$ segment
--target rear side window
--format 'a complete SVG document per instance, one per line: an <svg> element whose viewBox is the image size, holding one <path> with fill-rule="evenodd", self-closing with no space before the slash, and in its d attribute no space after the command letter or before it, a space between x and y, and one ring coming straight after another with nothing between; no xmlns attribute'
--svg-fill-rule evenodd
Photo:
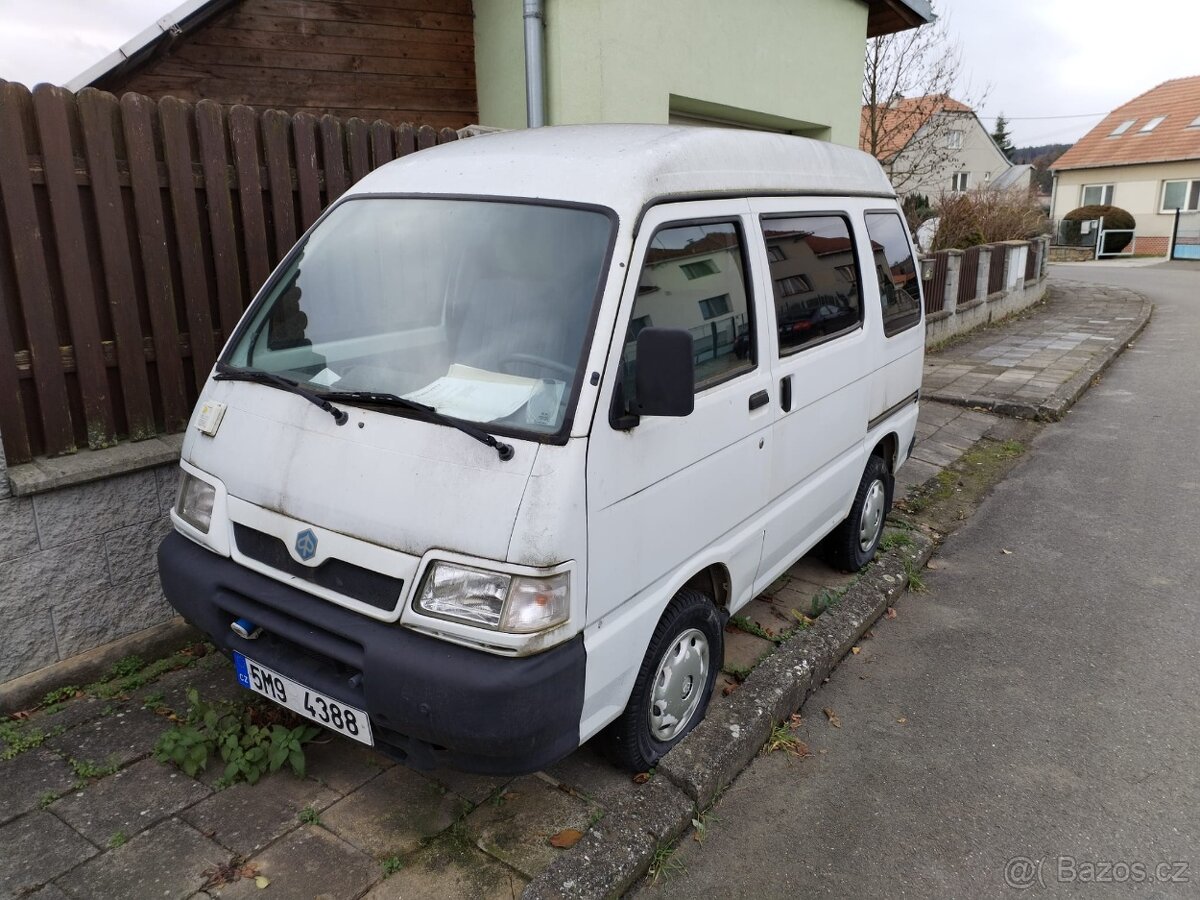
<svg viewBox="0 0 1200 900"><path fill-rule="evenodd" d="M872 245L875 269L879 283L885 336L892 336L917 324L921 316L921 304L917 269L900 217L895 213L869 213L866 217L867 228Z"/></svg>
<svg viewBox="0 0 1200 900"><path fill-rule="evenodd" d="M840 216L796 216L763 220L762 227L773 287L776 326L781 354L787 354L819 342L825 338L858 327L862 320L862 313L857 262L849 223Z"/></svg>
<svg viewBox="0 0 1200 900"><path fill-rule="evenodd" d="M624 345L626 391L631 391L634 382L637 334L646 327L684 329L692 336L697 391L754 367L754 336L746 284L742 242L738 227L732 222L669 225L656 232L649 246L638 283L638 291Z"/></svg>

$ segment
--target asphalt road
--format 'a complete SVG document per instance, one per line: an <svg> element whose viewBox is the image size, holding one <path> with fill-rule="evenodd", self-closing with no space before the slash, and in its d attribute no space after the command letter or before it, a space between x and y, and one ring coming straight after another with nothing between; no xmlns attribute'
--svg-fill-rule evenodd
<svg viewBox="0 0 1200 900"><path fill-rule="evenodd" d="M926 573L927 593L907 596L895 620L884 621L808 703L799 733L814 755L799 760L778 752L758 759L720 800L708 820L703 844L687 838L655 885L638 893L674 897L1200 897L1200 399L1200 266L1136 268L1062 268L1053 274L1072 280L1102 281L1146 292L1158 305L1148 329L1062 422L1043 431L1024 460L934 557L937 569ZM831 728L821 708L834 710L842 727Z"/></svg>

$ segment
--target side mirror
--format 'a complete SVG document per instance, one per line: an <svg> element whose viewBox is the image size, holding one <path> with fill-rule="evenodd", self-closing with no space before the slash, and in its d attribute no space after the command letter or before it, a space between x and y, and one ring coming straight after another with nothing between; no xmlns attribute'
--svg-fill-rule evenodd
<svg viewBox="0 0 1200 900"><path fill-rule="evenodd" d="M693 351L693 339L688 330L648 327L640 332L637 339L637 354L635 396L632 401L630 412L639 416L687 417L694 409L695 365Z"/></svg>

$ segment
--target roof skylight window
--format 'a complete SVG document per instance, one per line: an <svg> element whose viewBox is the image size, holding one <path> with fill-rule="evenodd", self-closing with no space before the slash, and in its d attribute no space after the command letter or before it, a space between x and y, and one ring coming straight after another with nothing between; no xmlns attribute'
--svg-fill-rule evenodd
<svg viewBox="0 0 1200 900"><path fill-rule="evenodd" d="M1127 132L1135 123L1137 119L1133 119L1129 120L1125 120L1111 132L1110 136L1118 136Z"/></svg>
<svg viewBox="0 0 1200 900"><path fill-rule="evenodd" d="M1158 116L1151 119L1140 129L1139 133L1148 133L1152 131L1165 120L1166 116Z"/></svg>

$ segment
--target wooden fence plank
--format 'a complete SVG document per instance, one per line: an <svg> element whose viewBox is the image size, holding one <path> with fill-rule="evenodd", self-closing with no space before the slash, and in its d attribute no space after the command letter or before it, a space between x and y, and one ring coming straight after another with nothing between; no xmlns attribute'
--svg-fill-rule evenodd
<svg viewBox="0 0 1200 900"><path fill-rule="evenodd" d="M76 96L93 199L95 207L107 295L118 352L118 368L130 440L148 439L156 434L147 369L142 347L143 334L137 303L125 215L117 169L114 124L119 112L116 97L93 89L85 89Z"/></svg>
<svg viewBox="0 0 1200 900"><path fill-rule="evenodd" d="M443 144L451 142L459 139L458 133L455 129L448 127L443 127L438 134L438 143Z"/></svg>
<svg viewBox="0 0 1200 900"><path fill-rule="evenodd" d="M297 181L300 205L300 232L306 231L318 217L321 211L319 162L317 150L316 125L316 118L310 114L302 113L293 117L292 123Z"/></svg>
<svg viewBox="0 0 1200 900"><path fill-rule="evenodd" d="M416 151L416 132L414 126L406 123L396 127L396 150L397 156L404 156L412 153Z"/></svg>
<svg viewBox="0 0 1200 900"><path fill-rule="evenodd" d="M222 337L227 340L232 334L247 303L242 284L226 145L226 124L222 107L213 101L201 100L195 110L199 152L203 169Z"/></svg>
<svg viewBox="0 0 1200 900"><path fill-rule="evenodd" d="M192 351L191 362L197 388L204 384L215 361L209 286L202 239L194 178L191 145L188 128L192 106L176 98L166 97L159 101L159 115L179 259L180 271Z"/></svg>
<svg viewBox="0 0 1200 900"><path fill-rule="evenodd" d="M320 121L322 145L323 167L325 175L326 205L331 205L347 188L345 161L345 144L343 136L342 123L336 118L330 115L323 115Z"/></svg>
<svg viewBox="0 0 1200 900"><path fill-rule="evenodd" d="M264 209L264 201L259 162L256 113L252 108L238 105L232 108L229 115L230 133L237 178L250 294L254 295L265 282L270 272L270 268Z"/></svg>
<svg viewBox="0 0 1200 900"><path fill-rule="evenodd" d="M74 103L74 95L62 88L43 84L34 89L33 98L47 190L53 219L58 261L65 297L65 303L85 418L88 447L96 450L116 443L116 424L102 350L97 303L91 272L95 262L90 256L83 228L83 215L75 173L75 166L67 106Z"/></svg>
<svg viewBox="0 0 1200 900"><path fill-rule="evenodd" d="M393 129L390 124L381 120L376 120L370 127L370 131L372 154L372 167L377 168L391 161L396 157L393 147Z"/></svg>
<svg viewBox="0 0 1200 900"><path fill-rule="evenodd" d="M19 365L15 357L15 337L12 331L16 317L10 315L9 311L19 309L19 298L13 289L8 288L9 281L0 276L0 399L0 436L3 440L4 455L8 466L21 464L32 460L32 452L24 403L19 384L21 375ZM10 266L6 255L0 255L0 268L7 270ZM3 221L0 217L0 234L4 234Z"/></svg>
<svg viewBox="0 0 1200 900"><path fill-rule="evenodd" d="M275 243L275 252L272 262L277 265L296 242L295 211L292 194L291 171L288 148L290 116L279 110L267 110L262 115L261 121L270 192Z"/></svg>
<svg viewBox="0 0 1200 900"><path fill-rule="evenodd" d="M351 183L355 183L365 176L371 169L369 158L369 129L365 121L356 117L352 117L345 122L345 134L348 150Z"/></svg>
<svg viewBox="0 0 1200 900"><path fill-rule="evenodd" d="M422 150L431 148L437 144L437 133L430 125L421 125L417 132L417 142L418 150Z"/></svg>
<svg viewBox="0 0 1200 900"><path fill-rule="evenodd" d="M0 193L7 222L13 267L24 316L47 452L51 456L74 452L76 448L68 401L65 376L57 350L59 342L52 304L52 293L27 158L23 112L29 109L31 99L28 90L22 85L6 83L0 86Z"/></svg>
<svg viewBox="0 0 1200 900"><path fill-rule="evenodd" d="M178 431L186 426L190 410L185 387L183 362L177 350L179 333L170 259L154 140L153 119L158 112L154 100L131 92L120 99L123 127L147 299L156 355L156 364L165 425L168 431Z"/></svg>

